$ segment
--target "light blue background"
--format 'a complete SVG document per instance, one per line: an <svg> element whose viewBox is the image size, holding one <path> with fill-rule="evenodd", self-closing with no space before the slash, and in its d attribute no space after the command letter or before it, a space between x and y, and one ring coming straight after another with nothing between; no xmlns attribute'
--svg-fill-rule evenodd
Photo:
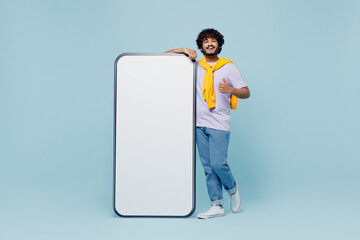
<svg viewBox="0 0 360 240"><path fill-rule="evenodd" d="M20 1L0 0L0 11L0 239L266 239L359 239L359 221L360 119L360 1L315 0L293 1L278 0L228 1L69 1ZM250 99L239 101L238 110L232 112L232 128L228 160L241 187L243 206L241 213L232 214L226 205L226 217L203 221L195 219L196 213L206 210L209 206L202 169L197 158L197 201L196 212L190 219L156 218L118 218L112 210L113 118L113 64L116 57L123 52L163 52L173 48L185 47L196 49L195 39L198 33L206 27L217 28L226 38L221 55L235 62L253 94ZM136 96L136 89L129 89Z"/></svg>

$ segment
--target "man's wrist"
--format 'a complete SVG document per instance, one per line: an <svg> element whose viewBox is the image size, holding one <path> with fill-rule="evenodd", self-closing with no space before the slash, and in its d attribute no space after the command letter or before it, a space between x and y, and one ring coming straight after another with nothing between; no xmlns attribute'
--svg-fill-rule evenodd
<svg viewBox="0 0 360 240"><path fill-rule="evenodd" d="M230 89L229 93L234 94L234 88L232 87L230 87Z"/></svg>

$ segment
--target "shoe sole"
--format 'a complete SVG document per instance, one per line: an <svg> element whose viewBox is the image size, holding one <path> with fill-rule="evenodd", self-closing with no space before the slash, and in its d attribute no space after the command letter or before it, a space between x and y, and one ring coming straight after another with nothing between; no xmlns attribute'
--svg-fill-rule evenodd
<svg viewBox="0 0 360 240"><path fill-rule="evenodd" d="M241 207L241 197L240 199L240 203L239 208L235 211L232 209L231 209L233 213L235 213L239 212L239 211Z"/></svg>
<svg viewBox="0 0 360 240"><path fill-rule="evenodd" d="M225 216L225 214L218 214L214 215L198 215L196 216L200 219L207 219L217 217Z"/></svg>
<svg viewBox="0 0 360 240"><path fill-rule="evenodd" d="M240 203L238 208L235 212L231 207L231 202L229 197L229 204L231 209L233 213L236 213L240 210L241 206L241 198L239 194L240 199ZM239 190L238 189L238 185L237 188L237 193Z"/></svg>

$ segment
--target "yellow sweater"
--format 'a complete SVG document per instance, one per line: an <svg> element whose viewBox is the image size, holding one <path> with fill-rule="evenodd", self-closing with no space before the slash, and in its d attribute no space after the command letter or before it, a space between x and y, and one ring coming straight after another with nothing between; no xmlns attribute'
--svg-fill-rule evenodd
<svg viewBox="0 0 360 240"><path fill-rule="evenodd" d="M225 58L220 58L216 63L214 66L207 64L205 57L202 58L204 59L199 60L199 65L205 69L205 76L203 84L202 91L204 98L207 102L208 108L212 108L215 107L215 94L213 78L213 72L219 69L223 66L228 63L233 63L232 61L228 60ZM236 109L237 101L237 97L231 94L230 99L230 103L231 109Z"/></svg>

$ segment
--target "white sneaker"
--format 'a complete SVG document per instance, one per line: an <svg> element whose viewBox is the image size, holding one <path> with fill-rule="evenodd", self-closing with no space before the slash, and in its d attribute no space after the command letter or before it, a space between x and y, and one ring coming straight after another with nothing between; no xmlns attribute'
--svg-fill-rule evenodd
<svg viewBox="0 0 360 240"><path fill-rule="evenodd" d="M241 207L241 198L239 192L238 185L236 182L236 192L233 194L229 196L230 202L230 206L231 210L235 213L239 211Z"/></svg>
<svg viewBox="0 0 360 240"><path fill-rule="evenodd" d="M224 216L224 208L221 206L216 205L212 205L210 209L206 212L205 213L201 213L197 214L197 217L202 219L206 219L214 217Z"/></svg>

